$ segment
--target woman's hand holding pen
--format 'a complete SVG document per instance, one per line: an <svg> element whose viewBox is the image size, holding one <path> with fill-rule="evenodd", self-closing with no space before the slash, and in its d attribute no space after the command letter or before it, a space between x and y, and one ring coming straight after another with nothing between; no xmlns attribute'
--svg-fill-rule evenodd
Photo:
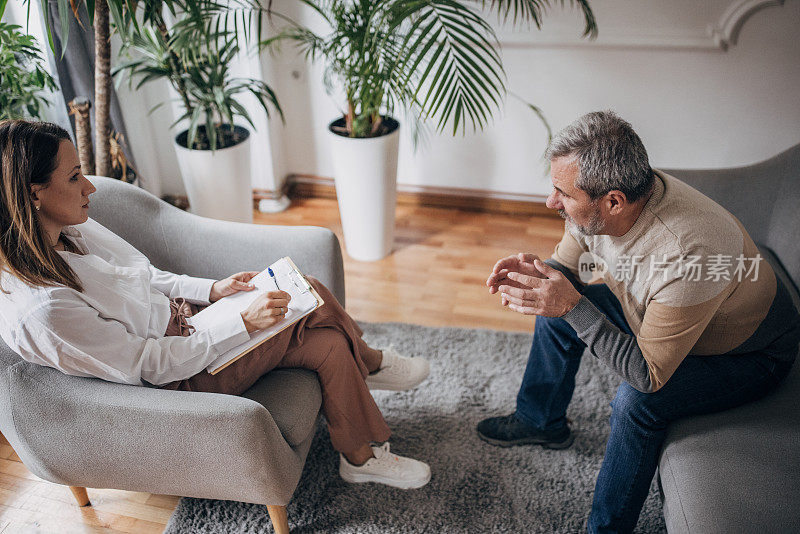
<svg viewBox="0 0 800 534"><path fill-rule="evenodd" d="M213 284L209 296L209 301L213 303L222 298L236 293L240 291L251 291L256 287L248 282L259 273L256 271L249 272L240 272L218 281Z"/></svg>
<svg viewBox="0 0 800 534"><path fill-rule="evenodd" d="M269 327L275 324L284 318L288 310L288 304L291 299L289 293L282 291L270 291L258 296L241 314L248 332L249 333Z"/></svg>

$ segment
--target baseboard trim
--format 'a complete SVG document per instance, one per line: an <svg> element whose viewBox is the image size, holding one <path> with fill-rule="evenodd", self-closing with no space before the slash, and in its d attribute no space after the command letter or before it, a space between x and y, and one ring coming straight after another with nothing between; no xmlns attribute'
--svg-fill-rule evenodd
<svg viewBox="0 0 800 534"><path fill-rule="evenodd" d="M286 193L286 186L284 186L283 190L279 191L275 191L266 189L254 188L253 193L254 202L258 202L260 200L274 200L279 199L282 195Z"/></svg>
<svg viewBox="0 0 800 534"><path fill-rule="evenodd" d="M547 196L506 193L484 190L398 184L398 205L447 208L490 213L537 216L559 218L557 212L544 206ZM287 194L291 198L319 198L336 199L336 193L333 179L309 174L291 174L286 181Z"/></svg>
<svg viewBox="0 0 800 534"><path fill-rule="evenodd" d="M546 217L559 219L557 212L546 207L546 196L496 192L484 190L398 184L398 205L446 208L489 213ZM334 180L330 178L304 174L293 174L288 176L283 188L280 192L257 188L253 188L253 203L256 210L261 199L272 200L285 194L290 198L313 198L336 199ZM177 198L188 204L187 197L181 196Z"/></svg>

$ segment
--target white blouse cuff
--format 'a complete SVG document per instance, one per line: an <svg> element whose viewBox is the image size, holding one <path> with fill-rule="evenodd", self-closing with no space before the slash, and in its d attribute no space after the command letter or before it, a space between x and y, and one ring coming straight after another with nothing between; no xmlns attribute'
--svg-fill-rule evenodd
<svg viewBox="0 0 800 534"><path fill-rule="evenodd" d="M250 335L247 331L244 321L239 313L233 312L230 317L220 321L207 331L210 337L212 345L219 355L237 346L250 340Z"/></svg>
<svg viewBox="0 0 800 534"><path fill-rule="evenodd" d="M190 277L186 275L180 275L180 289L176 292L179 296L184 298L188 301L195 304L206 305L210 304L209 298L211 289L216 280L212 279Z"/></svg>

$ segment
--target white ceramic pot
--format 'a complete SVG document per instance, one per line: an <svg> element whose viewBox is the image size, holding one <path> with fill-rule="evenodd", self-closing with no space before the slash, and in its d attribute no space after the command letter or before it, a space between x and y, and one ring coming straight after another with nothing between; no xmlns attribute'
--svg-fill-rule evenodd
<svg viewBox="0 0 800 534"><path fill-rule="evenodd" d="M249 131L237 125L236 129L247 133L247 137L236 145L214 151L188 149L179 140L186 132L176 136L174 143L180 170L192 213L206 217L237 222L253 223L253 197L251 181L250 150L250 140Z"/></svg>
<svg viewBox="0 0 800 534"><path fill-rule="evenodd" d="M364 261L375 261L387 256L392 250L394 234L396 201L396 182L399 140L399 125L394 119L388 118L396 127L389 134L374 138L351 138L338 135L331 130L331 126L340 125L343 120L333 121L328 129L331 146L335 184L347 253L354 259Z"/></svg>

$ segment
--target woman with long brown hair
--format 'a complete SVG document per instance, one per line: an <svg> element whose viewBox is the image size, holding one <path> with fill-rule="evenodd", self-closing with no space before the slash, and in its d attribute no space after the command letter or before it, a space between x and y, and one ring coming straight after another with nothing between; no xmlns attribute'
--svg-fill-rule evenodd
<svg viewBox="0 0 800 534"><path fill-rule="evenodd" d="M411 389L428 377L429 363L421 358L407 358L390 349L382 351L369 347L361 338L362 331L325 286L315 279L309 279L326 304L213 376L204 370L220 354L248 340L250 333L273 325L286 315L290 294L278 290L261 295L243 312L227 318L212 328L191 333L184 320L202 306L238 292L253 290L250 280L257 272L240 272L222 280L201 279L157 270L142 253L89 217L89 197L96 189L81 172L77 152L66 131L54 124L14 120L0 123L0 337L25 360L73 375L95 377L120 383L240 395L263 375L276 367L300 367L316 371L322 388L323 406L334 448L340 452L340 475L349 482L377 482L403 488L422 487L431 477L426 463L391 453L388 444L371 446L389 439L390 431L368 389Z"/></svg>

